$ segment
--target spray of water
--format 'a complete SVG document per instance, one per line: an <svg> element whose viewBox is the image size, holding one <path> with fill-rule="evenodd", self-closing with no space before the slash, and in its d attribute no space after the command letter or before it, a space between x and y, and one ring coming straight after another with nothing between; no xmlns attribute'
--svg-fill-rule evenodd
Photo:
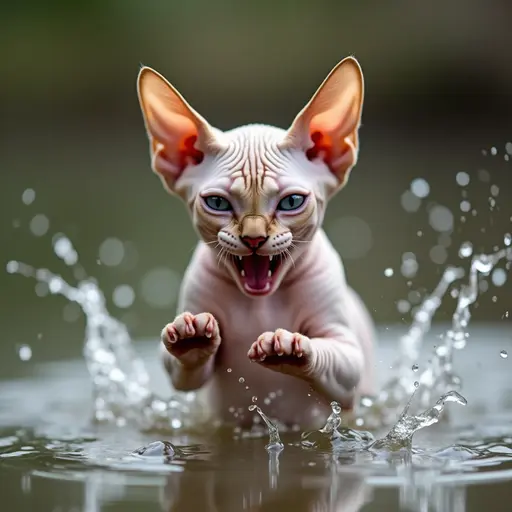
<svg viewBox="0 0 512 512"><path fill-rule="evenodd" d="M463 405L467 405L466 399L456 391L451 391L440 397L436 403L432 407L417 415L409 415L408 411L415 394L413 394L396 423L385 437L374 442L369 448L372 451L395 451L404 448L411 448L413 435L419 430L438 422L442 412L446 403L452 401Z"/></svg>
<svg viewBox="0 0 512 512"><path fill-rule="evenodd" d="M85 278L75 287L70 285L60 276L53 273L46 269L36 269L29 265L11 260L7 265L7 272L34 278L39 282L46 283L51 294L61 295L80 306L86 318L84 357L93 388L94 405L93 414L96 421L116 424L122 426L129 422L136 425L141 429L169 429L176 430L193 427L200 411L194 405L194 394L190 393L174 396L170 399L163 399L150 392L149 377L143 362L134 351L132 341L125 325L110 315L107 309L104 295L93 278ZM73 247L69 239L61 235L56 241L54 247L56 255L69 265L73 267L76 273L82 273Z"/></svg>
<svg viewBox="0 0 512 512"><path fill-rule="evenodd" d="M45 269L38 269L17 261L7 263L7 271L12 274L20 274L46 284L50 293L61 295L80 306L86 318L84 357L92 381L94 400L93 414L96 421L123 425L129 422L143 429L189 430L208 421L195 393L176 393L169 400L151 393L148 374L142 361L133 350L133 344L126 326L109 314L103 293L95 280L87 276L78 259L78 254L68 237L61 234L54 237L54 252L67 266L71 267L78 282L76 286L70 285L60 276ZM459 288L451 327L443 336L430 362L420 375L416 375L423 339L431 326L432 320L450 286L466 274L460 267L447 267L438 285L416 310L409 330L400 340L400 357L394 366L396 375L384 385L377 397L362 397L356 409L356 425L365 427L392 425L406 401L407 405L387 437L372 444L373 448L407 445L416 431L437 421L446 401L466 402L457 391L461 387L460 378L453 372L453 356L455 351L464 347L467 339L467 330L471 316L471 308L478 296L479 276L488 276L500 261L508 259L507 270L512 260L512 236L508 233L504 238L504 247L490 254L473 255L468 274L468 281ZM337 402L332 402L332 412L323 428L317 431L303 433L302 446L344 445L348 449L364 446L373 441L371 434L341 427L341 410ZM278 453L283 449L277 426L254 404L249 410L255 410L267 425L270 437L267 450ZM427 410L415 416L408 414L411 394L419 407ZM459 257L464 258L472 255L472 244L466 241L459 250ZM414 193L426 198L424 183L416 183ZM409 258L415 265L407 271L415 272L417 261ZM434 407L429 405L441 395Z"/></svg>
<svg viewBox="0 0 512 512"><path fill-rule="evenodd" d="M331 404L331 413L327 419L326 423L321 429L317 430L303 432L301 436L301 446L305 448L323 449L330 450L331 449L349 451L357 450L365 448L374 438L370 432L355 430L342 426L342 418L341 414L342 410L340 406L337 402L333 401Z"/></svg>

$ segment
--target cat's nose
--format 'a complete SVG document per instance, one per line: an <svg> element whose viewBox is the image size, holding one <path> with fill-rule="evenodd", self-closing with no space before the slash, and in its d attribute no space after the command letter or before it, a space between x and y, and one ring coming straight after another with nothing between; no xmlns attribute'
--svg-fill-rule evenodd
<svg viewBox="0 0 512 512"><path fill-rule="evenodd" d="M244 236L242 237L241 238L242 242L249 248L253 250L255 250L261 247L266 241L268 237L259 236L257 237Z"/></svg>

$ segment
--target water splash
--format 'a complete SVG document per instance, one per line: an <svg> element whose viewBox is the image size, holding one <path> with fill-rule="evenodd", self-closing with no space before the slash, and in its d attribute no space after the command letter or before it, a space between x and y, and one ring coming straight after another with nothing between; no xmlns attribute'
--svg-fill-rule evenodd
<svg viewBox="0 0 512 512"><path fill-rule="evenodd" d="M392 424L397 411L412 393L416 394L418 408L428 407L438 397L461 388L461 379L453 370L454 351L465 347L467 338L467 330L471 316L471 308L478 296L479 275L488 276L500 261L505 260L512 261L512 250L510 237L505 234L504 241L505 247L490 254L477 254L472 257L468 274L468 282L460 287L457 292L457 304L452 317L451 328L443 334L441 343L436 347L431 360L419 377L414 375L418 370L421 347L425 336L430 329L433 318L451 284L465 276L464 268L456 267L448 267L444 272L436 288L422 303L415 312L411 326L405 335L400 340L401 348L400 359L393 365L397 373L383 386L377 397L362 397L355 410L355 424L375 427L384 424ZM417 394L414 386L415 380L422 384Z"/></svg>
<svg viewBox="0 0 512 512"><path fill-rule="evenodd" d="M274 451L275 452L280 452L284 449L284 445L280 439L279 430L277 426L264 414L260 407L253 404L248 407L249 412L256 411L267 425L269 437L269 442L265 447L268 452Z"/></svg>
<svg viewBox="0 0 512 512"><path fill-rule="evenodd" d="M59 275L53 273L46 269L36 269L29 265L11 260L7 265L7 271L12 274L20 274L46 284L51 294L63 296L80 306L86 318L84 357L93 388L94 404L93 416L96 421L116 424L122 426L129 422L137 425L141 430L152 429L178 430L182 428L191 428L197 421L198 408L190 407L194 401L194 393L189 393L166 400L150 392L149 377L143 362L134 351L132 341L125 325L111 316L107 309L104 295L93 278L85 278L75 287L70 285ZM54 245L55 254L68 265L74 267L75 275L86 274L78 263L77 254L69 240L60 235Z"/></svg>
<svg viewBox="0 0 512 512"><path fill-rule="evenodd" d="M465 348L468 334L467 330L471 317L471 306L475 303L479 291L478 287L480 275L488 276L499 262L505 259L512 261L512 247L506 247L491 254L479 254L472 257L469 273L468 283L461 286L458 293L456 308L453 314L451 328L444 333L441 344L435 350L432 361L419 378L421 389L419 401L422 406L433 401L433 397L446 393L450 389L461 390L461 378L453 371L453 359L454 351Z"/></svg>
<svg viewBox="0 0 512 512"><path fill-rule="evenodd" d="M397 407L401 407L404 402L415 390L413 386L413 372L417 371L417 366L424 337L430 329L433 317L442 303L443 298L452 283L464 276L464 269L456 267L448 267L444 272L438 284L432 293L419 306L413 316L413 321L406 334L400 338L400 357L392 366L398 368L397 376L391 379L382 389L377 400L378 405L385 406L385 410L392 412ZM362 401L361 405L364 409L366 404Z"/></svg>
<svg viewBox="0 0 512 512"><path fill-rule="evenodd" d="M58 234L53 237L53 251L72 271L79 284L72 286L60 276L45 269L38 269L16 261L8 262L7 272L34 278L40 283L45 283L52 294L58 294L79 305L86 316L84 355L93 386L94 402L94 417L97 421L113 423L121 426L130 421L142 429L189 429L207 421L198 405L196 393L180 393L166 399L151 393L148 374L142 361L135 352L126 326L108 314L104 296L96 281L88 276L78 261L78 254L67 236ZM395 366L396 374L375 397L362 397L355 409L357 414L356 425L368 427L392 423L412 392L416 396L418 407L425 408L438 396L456 392L461 386L460 378L453 372L453 353L465 346L472 307L478 295L479 276L488 276L500 261L508 259L507 271L512 260L512 236L507 233L504 237L504 247L491 254L472 255L468 283L455 290L458 298L450 329L445 333L430 362L419 376L416 374L424 336L430 329L433 318L450 286L466 274L461 267L447 267L438 285L416 310L409 331L400 339L401 355ZM366 433L341 427L339 405L333 402L333 410L324 427L314 433L304 433L303 445L310 443L322 446L326 443L349 446L370 441ZM283 450L277 427L255 406L251 406L263 419L268 426L271 439L267 447ZM459 250L460 258L469 258L473 253L473 245L466 241ZM413 383L416 379L422 384L417 394Z"/></svg>
<svg viewBox="0 0 512 512"><path fill-rule="evenodd" d="M334 449L352 450L364 448L370 442L374 439L371 433L363 431L354 430L346 427L341 427L342 420L341 413L342 409L338 403L334 401L330 403L332 411L324 426L318 430L308 431L302 433L301 438L301 444L304 448L327 449L336 448Z"/></svg>
<svg viewBox="0 0 512 512"><path fill-rule="evenodd" d="M441 414L447 402L455 402L463 405L467 405L467 400L456 391L450 391L439 398L434 406L417 415L408 415L409 408L415 393L411 397L404 409L401 415L396 423L385 437L374 442L369 448L372 451L396 451L404 448L408 449L411 448L413 435L419 430L438 422Z"/></svg>

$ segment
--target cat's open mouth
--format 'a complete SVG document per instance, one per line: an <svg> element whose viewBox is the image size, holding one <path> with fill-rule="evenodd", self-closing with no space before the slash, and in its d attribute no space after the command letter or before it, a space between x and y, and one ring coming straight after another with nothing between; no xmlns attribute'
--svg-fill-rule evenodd
<svg viewBox="0 0 512 512"><path fill-rule="evenodd" d="M264 294L270 291L273 278L281 265L282 261L282 257L280 254L272 256L266 256L254 254L242 257L234 256L234 261L244 286L245 290L252 294Z"/></svg>

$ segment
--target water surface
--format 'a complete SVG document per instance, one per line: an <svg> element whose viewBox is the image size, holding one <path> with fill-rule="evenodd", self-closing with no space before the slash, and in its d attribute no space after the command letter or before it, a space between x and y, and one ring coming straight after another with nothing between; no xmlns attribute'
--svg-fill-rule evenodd
<svg viewBox="0 0 512 512"><path fill-rule="evenodd" d="M131 426L104 425L91 422L93 407L91 379L82 359L40 364L34 359L27 361L19 378L0 381L0 479L4 482L2 500L8 510L88 511L114 510L184 510L219 511L230 510L331 511L374 510L389 511L402 509L424 511L509 510L512 499L512 380L510 376L510 359L499 355L504 350L512 354L512 332L498 325L473 325L469 330L471 343L455 357L457 371L463 382L462 392L468 401L468 408L449 404L443 414L445 420L414 435L412 451L382 454L331 449L305 449L300 446L300 431L280 434L285 448L279 453L266 452L267 437L265 428L261 437L233 439L232 432L205 431L196 435L175 435L163 432L143 432ZM136 347L147 367L153 389L164 396L172 393L157 356L156 340L137 341ZM396 353L397 340L404 330L393 328L381 328L378 356L379 375L383 382L389 377ZM439 326L427 335L420 361L427 361L445 326ZM133 454L136 449L149 446L145 455ZM384 435L389 429L374 432L376 437Z"/></svg>

